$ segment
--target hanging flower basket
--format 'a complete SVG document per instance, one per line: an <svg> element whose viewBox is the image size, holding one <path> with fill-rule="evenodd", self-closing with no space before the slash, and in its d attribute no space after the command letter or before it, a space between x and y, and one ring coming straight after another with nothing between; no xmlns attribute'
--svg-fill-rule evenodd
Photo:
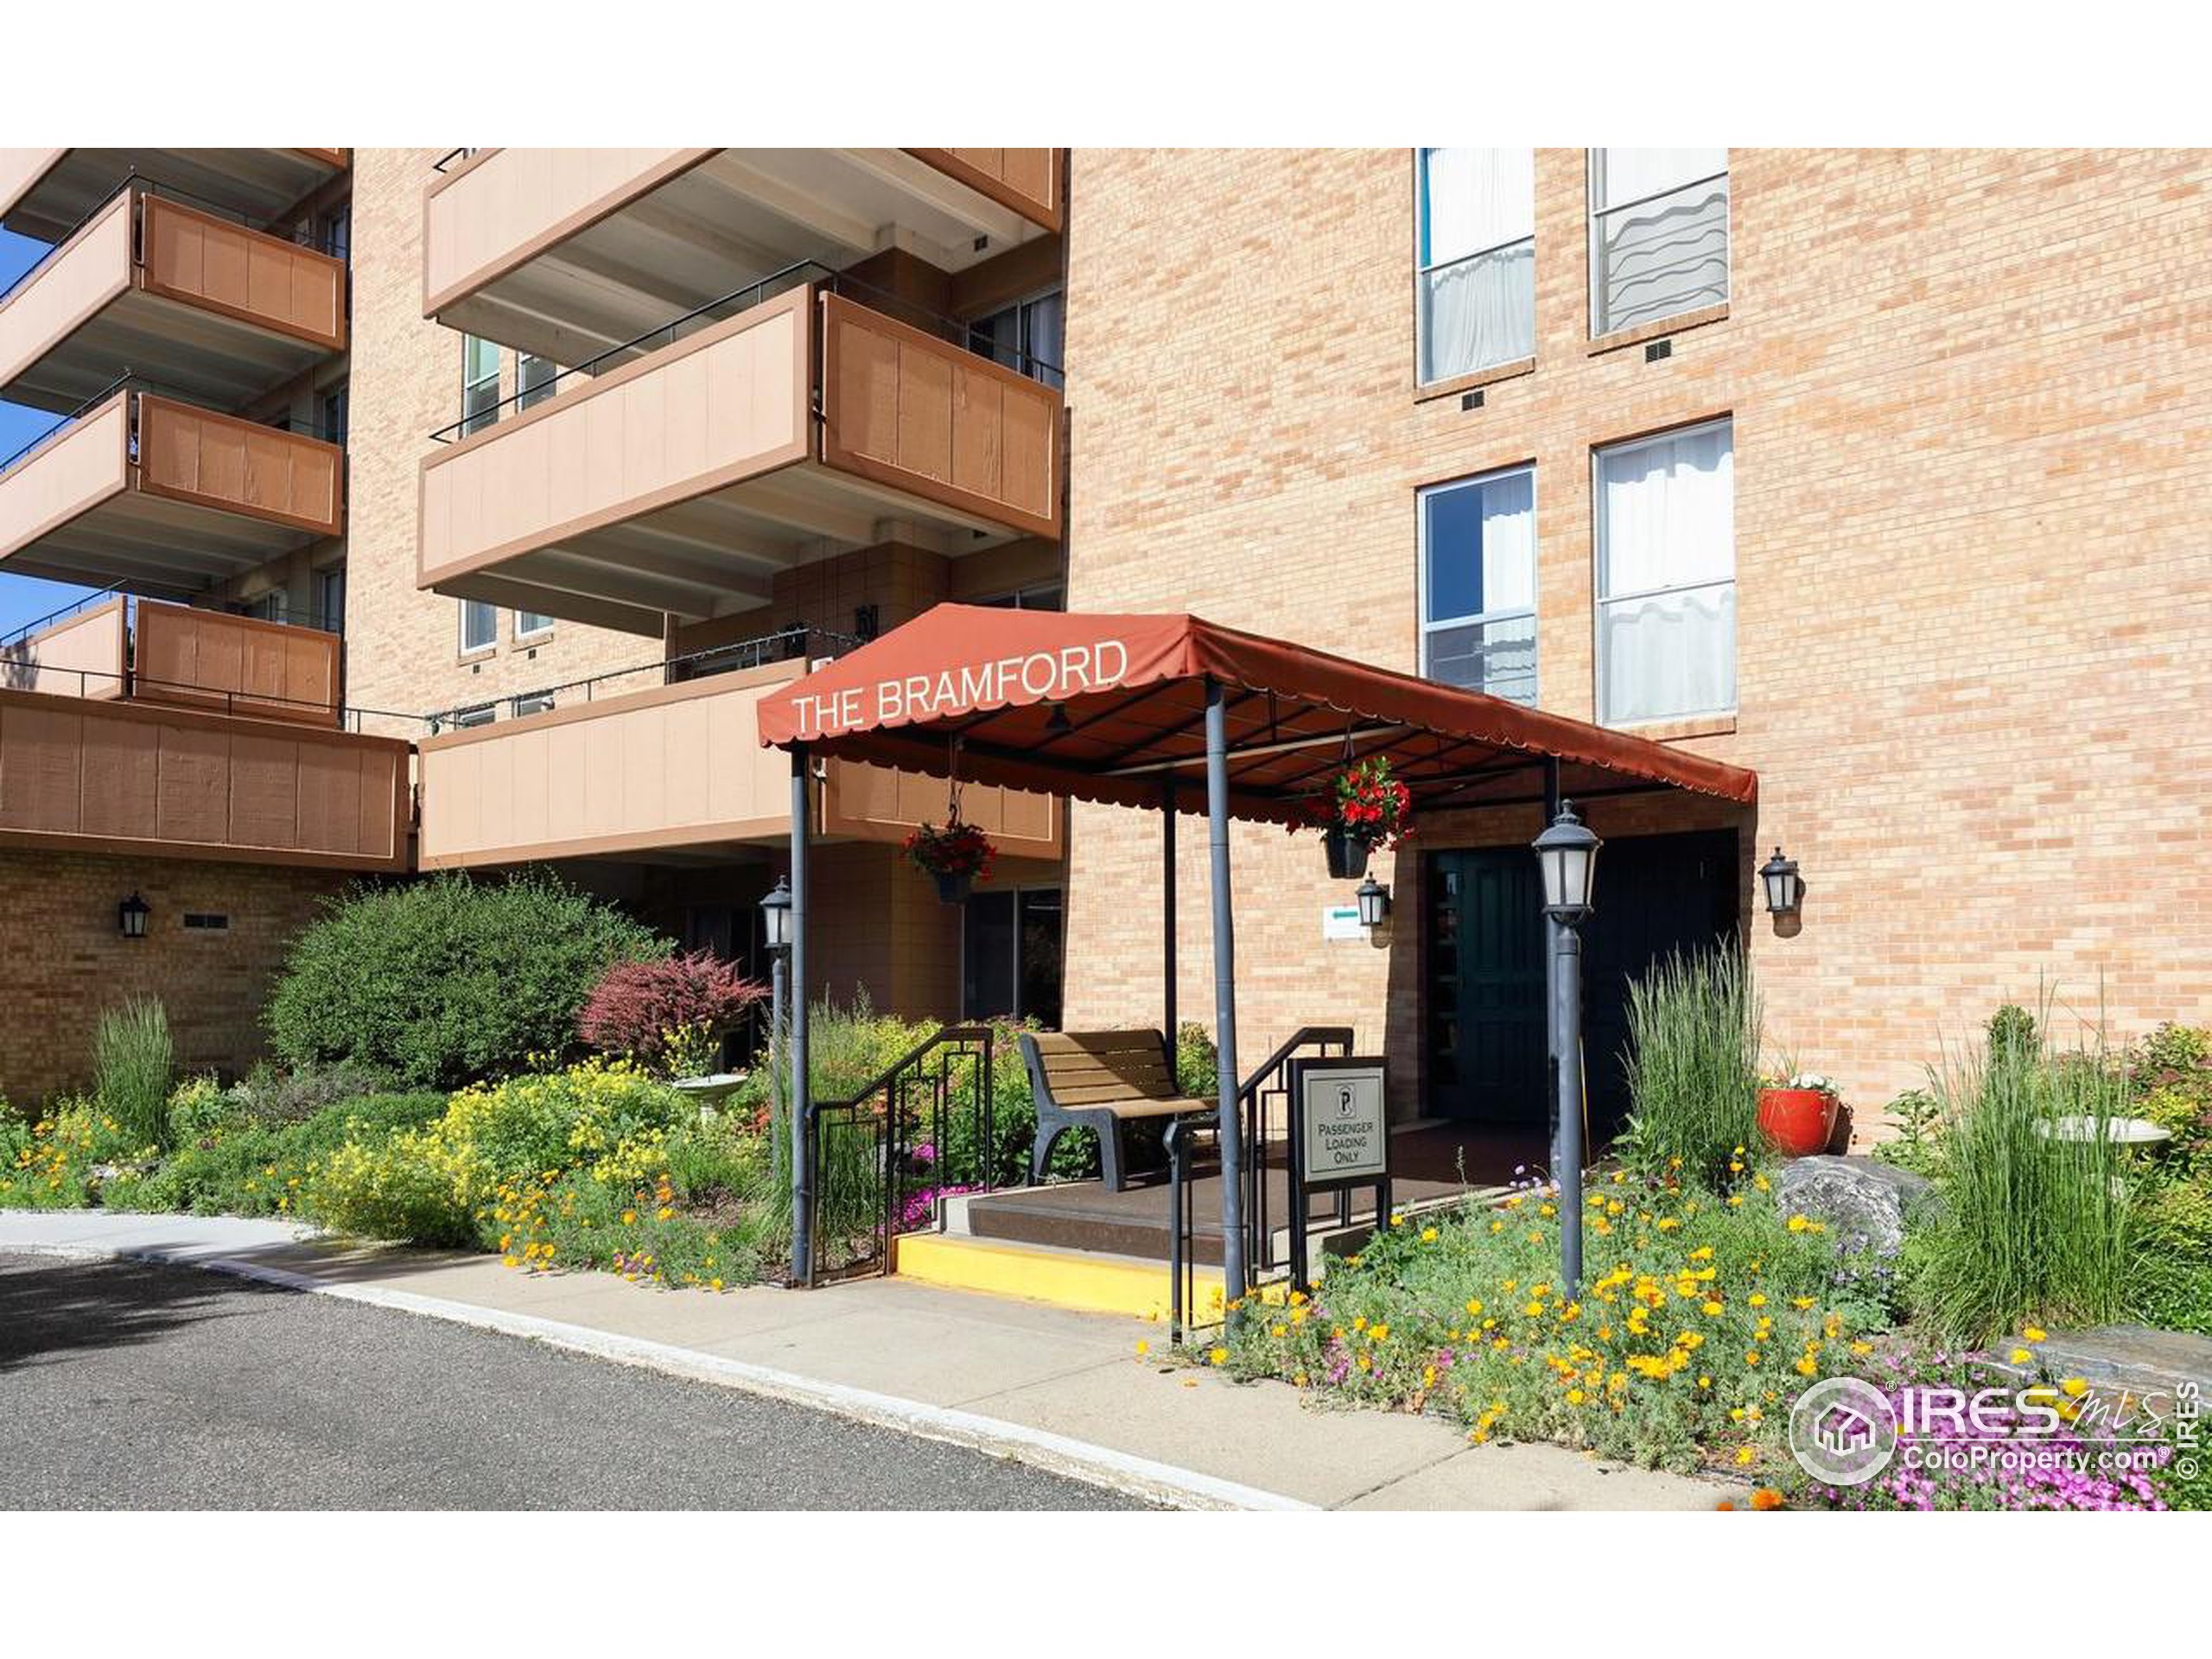
<svg viewBox="0 0 2212 1659"><path fill-rule="evenodd" d="M1306 804L1301 822L1291 829L1314 828L1321 832L1330 877L1338 880L1357 880L1365 875L1372 850L1378 846L1395 848L1413 833L1410 791L1395 775L1388 757L1375 755L1339 768Z"/></svg>
<svg viewBox="0 0 2212 1659"><path fill-rule="evenodd" d="M955 815L941 828L925 823L909 834L903 844L906 857L918 869L935 879L941 903L962 903L969 895L976 880L988 878L997 849L980 829L962 821Z"/></svg>

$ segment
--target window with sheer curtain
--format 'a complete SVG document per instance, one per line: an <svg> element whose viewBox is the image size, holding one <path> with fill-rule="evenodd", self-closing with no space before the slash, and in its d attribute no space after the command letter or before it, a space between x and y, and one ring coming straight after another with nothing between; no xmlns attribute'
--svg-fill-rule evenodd
<svg viewBox="0 0 2212 1659"><path fill-rule="evenodd" d="M1534 353L1534 150L1528 149L1423 149L1417 152L1419 188L1417 272L1420 379L1427 385L1526 358Z"/></svg>
<svg viewBox="0 0 2212 1659"><path fill-rule="evenodd" d="M1536 696L1535 548L1533 468L1522 467L1424 489L1420 497L1422 623L1421 671L1428 678L1533 706Z"/></svg>
<svg viewBox="0 0 2212 1659"><path fill-rule="evenodd" d="M1599 149L1589 151L1592 334L1598 336L1630 329L1727 300L1729 294L1728 151L1721 149Z"/></svg>
<svg viewBox="0 0 2212 1659"><path fill-rule="evenodd" d="M498 608L483 601L464 599L459 601L461 651L465 653L490 649L497 645L498 635Z"/></svg>
<svg viewBox="0 0 2212 1659"><path fill-rule="evenodd" d="M1595 465L1599 708L1605 722L1617 726L1733 711L1736 706L1735 596L1732 421L1720 421L1598 451Z"/></svg>

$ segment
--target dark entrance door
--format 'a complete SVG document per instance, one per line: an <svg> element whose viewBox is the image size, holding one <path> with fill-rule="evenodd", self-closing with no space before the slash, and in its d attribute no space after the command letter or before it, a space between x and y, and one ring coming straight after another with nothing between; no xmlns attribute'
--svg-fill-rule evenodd
<svg viewBox="0 0 2212 1659"><path fill-rule="evenodd" d="M1440 850L1430 855L1427 1028L1433 1113L1456 1120L1480 1123L1541 1124L1548 1117L1543 938L1535 859L1525 847ZM1627 984L1669 951L1711 944L1734 933L1738 919L1738 854L1734 830L1611 838L1599 857L1596 911L1584 927L1584 1058L1592 1135L1605 1137L1617 1128L1628 1104L1624 1067Z"/></svg>

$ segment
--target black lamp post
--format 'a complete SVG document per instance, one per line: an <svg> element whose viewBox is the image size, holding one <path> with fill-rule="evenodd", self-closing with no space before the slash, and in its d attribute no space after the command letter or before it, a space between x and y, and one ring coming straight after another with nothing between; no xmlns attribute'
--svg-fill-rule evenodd
<svg viewBox="0 0 2212 1659"><path fill-rule="evenodd" d="M135 892L118 906L119 933L126 939L139 939L145 937L150 907L139 893Z"/></svg>
<svg viewBox="0 0 2212 1659"><path fill-rule="evenodd" d="M1558 1057L1556 1081L1559 1127L1555 1172L1561 1233L1562 1277L1570 1299L1579 1292L1582 1267L1582 1141L1580 926L1591 912L1596 856L1602 842L1575 816L1570 803L1562 801L1558 815L1532 844L1539 858L1554 962L1550 1014L1550 1048Z"/></svg>
<svg viewBox="0 0 2212 1659"><path fill-rule="evenodd" d="M768 1049L771 1071L772 1111L779 1119L785 1114L784 1070L786 1062L784 1046L787 971L791 941L791 899L788 879L780 875L775 886L760 901L764 942L772 957L772 1014ZM799 1140L804 1130L795 1124L792 1128L791 1154L799 1156Z"/></svg>
<svg viewBox="0 0 2212 1659"><path fill-rule="evenodd" d="M1370 874L1355 893L1360 923L1370 932L1382 925L1389 914L1391 903L1390 888L1377 882Z"/></svg>
<svg viewBox="0 0 2212 1659"><path fill-rule="evenodd" d="M1794 914L1798 911L1802 899L1802 883L1796 861L1784 857L1777 844L1772 856L1761 868L1759 873L1764 889L1767 906L1770 913L1777 916Z"/></svg>

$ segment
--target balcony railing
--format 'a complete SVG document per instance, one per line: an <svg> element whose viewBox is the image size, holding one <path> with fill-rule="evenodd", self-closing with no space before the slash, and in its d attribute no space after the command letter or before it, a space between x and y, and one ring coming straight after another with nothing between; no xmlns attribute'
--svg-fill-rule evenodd
<svg viewBox="0 0 2212 1659"><path fill-rule="evenodd" d="M791 774L788 757L760 746L754 710L761 699L857 641L803 624L759 639L513 699L553 698L552 708L451 731L421 743L422 822L418 855L423 868L465 868L656 849L775 846L789 837ZM818 785L815 807L820 834L850 840L896 842L922 819L944 817L946 787L942 782L833 760ZM963 814L993 836L1007 856L1057 860L1064 851L1060 804L1048 798L972 785L963 791ZM716 662L730 665L679 678Z"/></svg>
<svg viewBox="0 0 2212 1659"><path fill-rule="evenodd" d="M300 241L267 234L134 178L124 181L86 221L0 297L0 390L10 400L53 410L67 410L123 375L137 374L191 397L234 405L305 371L346 345L346 273L344 263Z"/></svg>
<svg viewBox="0 0 2212 1659"><path fill-rule="evenodd" d="M441 157L424 195L424 312L445 325L564 362L638 334L671 307L700 304L727 290L735 273L813 258L849 264L889 246L906 247L940 270L954 273L1060 227L1061 153L1051 150L634 149L563 149L491 148Z"/></svg>
<svg viewBox="0 0 2212 1659"><path fill-rule="evenodd" d="M742 612L766 603L774 575L830 549L853 550L885 540L884 520L904 521L903 535L952 555L1026 536L1057 540L1061 528L1062 397L1057 388L965 349L945 321L808 262L774 274L612 348L553 383L554 396L474 411L435 435L444 445L423 464L420 586L594 624L658 634L665 613L697 620Z"/></svg>

